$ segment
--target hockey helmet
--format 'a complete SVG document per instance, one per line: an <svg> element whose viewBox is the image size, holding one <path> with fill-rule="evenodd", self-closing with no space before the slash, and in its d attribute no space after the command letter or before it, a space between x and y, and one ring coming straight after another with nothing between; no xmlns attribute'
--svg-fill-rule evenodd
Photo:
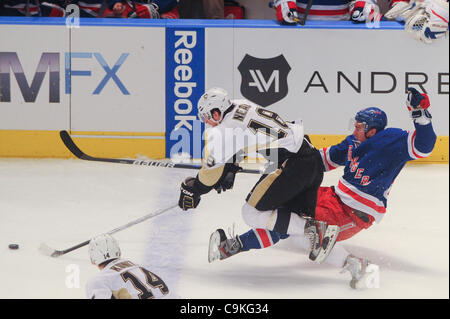
<svg viewBox="0 0 450 319"><path fill-rule="evenodd" d="M92 264L99 265L104 262L116 258L120 258L121 254L120 248L117 241L109 234L102 234L91 239L89 246L89 253Z"/></svg>
<svg viewBox="0 0 450 319"><path fill-rule="evenodd" d="M365 132L368 132L371 128L376 128L377 132L381 131L386 127L387 123L387 116L385 112L380 109L376 107L368 107L357 112L355 117L355 121L361 123L365 124Z"/></svg>
<svg viewBox="0 0 450 319"><path fill-rule="evenodd" d="M203 122L208 119L218 124L221 122L224 111L228 108L231 104L227 91L221 88L215 87L206 91L200 98L198 102L198 115L199 119ZM220 119L217 121L213 119L212 114L213 110L218 110L220 114Z"/></svg>

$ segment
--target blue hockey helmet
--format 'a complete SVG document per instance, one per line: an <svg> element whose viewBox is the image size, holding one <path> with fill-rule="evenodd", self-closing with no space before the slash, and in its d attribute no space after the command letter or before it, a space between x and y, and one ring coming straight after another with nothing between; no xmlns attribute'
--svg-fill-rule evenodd
<svg viewBox="0 0 450 319"><path fill-rule="evenodd" d="M380 109L376 107L368 107L357 112L355 118L357 122L365 124L365 132L366 132L373 128L376 128L377 132L381 131L386 127L387 123L387 116L385 112Z"/></svg>

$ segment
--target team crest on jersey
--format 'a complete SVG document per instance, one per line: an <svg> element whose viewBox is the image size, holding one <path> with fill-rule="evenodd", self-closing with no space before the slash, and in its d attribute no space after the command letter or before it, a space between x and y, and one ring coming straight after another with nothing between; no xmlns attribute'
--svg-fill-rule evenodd
<svg viewBox="0 0 450 319"><path fill-rule="evenodd" d="M266 107L274 103L283 99L288 93L288 87L287 76L291 69L291 68L284 56L280 55L276 57L265 59L257 58L246 54L238 67L238 69L242 76L241 89L241 94L247 99L261 106Z"/></svg>

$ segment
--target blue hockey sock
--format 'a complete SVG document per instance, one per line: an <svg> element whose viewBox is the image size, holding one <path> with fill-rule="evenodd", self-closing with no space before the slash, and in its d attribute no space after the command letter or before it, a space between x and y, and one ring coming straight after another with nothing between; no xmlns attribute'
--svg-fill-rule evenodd
<svg viewBox="0 0 450 319"><path fill-rule="evenodd" d="M250 229L249 231L239 236L242 244L242 251L247 251L251 249L257 249L269 247L277 243L281 239L285 239L290 236L287 234L282 234L264 229Z"/></svg>

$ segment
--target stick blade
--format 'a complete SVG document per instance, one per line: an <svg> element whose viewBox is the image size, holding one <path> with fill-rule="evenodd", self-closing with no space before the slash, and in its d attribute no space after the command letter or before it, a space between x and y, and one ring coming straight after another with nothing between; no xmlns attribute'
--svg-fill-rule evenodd
<svg viewBox="0 0 450 319"><path fill-rule="evenodd" d="M60 131L60 137L63 142L68 149L78 158L82 159L85 155L76 145L73 141L68 132L64 130Z"/></svg>
<svg viewBox="0 0 450 319"><path fill-rule="evenodd" d="M43 243L42 242L38 249L43 254L47 256L53 257L57 257L63 254L61 253L63 252L54 249L50 247L47 244Z"/></svg>

